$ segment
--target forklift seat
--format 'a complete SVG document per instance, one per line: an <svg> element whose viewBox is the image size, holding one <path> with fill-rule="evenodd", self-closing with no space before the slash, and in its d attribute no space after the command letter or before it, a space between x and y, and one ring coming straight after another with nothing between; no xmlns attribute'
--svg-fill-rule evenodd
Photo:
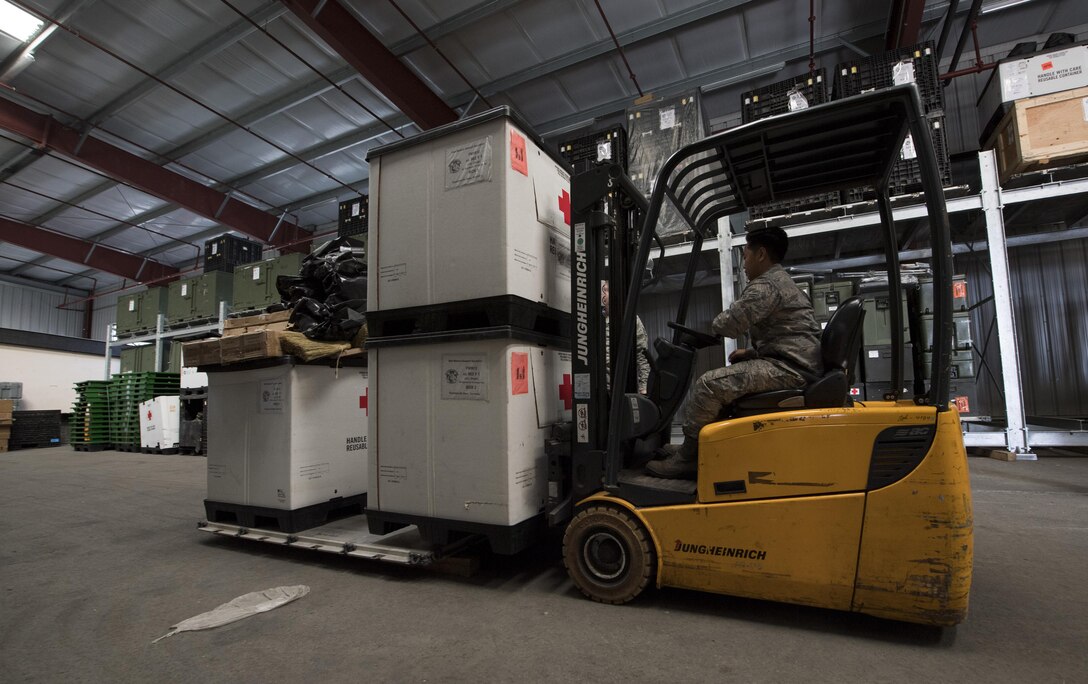
<svg viewBox="0 0 1088 684"><path fill-rule="evenodd" d="M825 373L803 388L773 391L747 395L737 400L730 413L730 417L741 417L773 412L810 408L834 408L848 405L850 388L861 342L862 323L865 313L862 298L853 297L840 305L821 334L821 357Z"/></svg>

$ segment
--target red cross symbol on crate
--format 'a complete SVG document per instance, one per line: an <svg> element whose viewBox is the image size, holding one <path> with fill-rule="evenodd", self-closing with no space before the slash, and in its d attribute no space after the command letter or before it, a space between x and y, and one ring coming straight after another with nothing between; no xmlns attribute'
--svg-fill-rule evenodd
<svg viewBox="0 0 1088 684"><path fill-rule="evenodd" d="M571 378L571 374L563 374L562 378L562 382L559 386L559 399L563 402L565 410L572 410L573 400Z"/></svg>
<svg viewBox="0 0 1088 684"><path fill-rule="evenodd" d="M571 222L571 209L570 196L567 190L563 190L558 198L559 207L563 214L565 223L569 226Z"/></svg>
<svg viewBox="0 0 1088 684"><path fill-rule="evenodd" d="M366 388L359 398L359 408L365 411L367 416L369 415L368 404L368 388Z"/></svg>

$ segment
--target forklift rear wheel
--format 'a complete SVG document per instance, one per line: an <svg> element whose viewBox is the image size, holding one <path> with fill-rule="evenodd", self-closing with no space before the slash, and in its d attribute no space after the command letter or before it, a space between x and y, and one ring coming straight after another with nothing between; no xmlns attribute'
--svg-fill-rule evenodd
<svg viewBox="0 0 1088 684"><path fill-rule="evenodd" d="M656 566L653 549L645 529L634 517L624 510L605 506L594 506L582 510L572 520L565 531L563 546L564 563L576 586L587 596L596 601L613 604L625 603L637 597L648 584Z"/></svg>

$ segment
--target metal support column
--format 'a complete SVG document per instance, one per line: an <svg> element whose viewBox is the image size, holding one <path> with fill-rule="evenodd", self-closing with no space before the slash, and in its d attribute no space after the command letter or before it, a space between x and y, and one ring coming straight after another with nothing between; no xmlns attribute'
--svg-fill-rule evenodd
<svg viewBox="0 0 1088 684"><path fill-rule="evenodd" d="M1007 422L1005 440L1007 451L1017 454L1017 460L1036 460L1028 447L1025 410L1022 394L1015 321L1011 295L1011 284L1003 212L1003 205L994 152L982 150L979 154L981 182L981 201L986 220L987 239L993 279L993 287L999 351L1002 370Z"/></svg>
<svg viewBox="0 0 1088 684"><path fill-rule="evenodd" d="M104 342L105 353L104 380L110 380L112 367L111 361L112 357L112 347L115 336L116 324L112 323L106 325L105 344Z"/></svg>
<svg viewBox="0 0 1088 684"><path fill-rule="evenodd" d="M154 345L155 352L154 357L154 371L159 373L162 369L163 345L163 337L165 317L160 311L157 315L155 340Z"/></svg>
<svg viewBox="0 0 1088 684"><path fill-rule="evenodd" d="M721 294L722 310L728 309L735 299L735 280L733 262L733 241L730 218L726 217L719 221L718 244L720 267ZM736 348L736 340L731 338L723 339L726 360Z"/></svg>

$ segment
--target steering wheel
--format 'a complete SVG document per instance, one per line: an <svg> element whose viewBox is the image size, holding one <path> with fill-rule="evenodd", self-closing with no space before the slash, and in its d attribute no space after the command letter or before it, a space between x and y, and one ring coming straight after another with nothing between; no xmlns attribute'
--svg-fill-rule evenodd
<svg viewBox="0 0 1088 684"><path fill-rule="evenodd" d="M693 346L697 349L705 348L721 344L722 342L721 338L715 335L695 330L674 322L667 322L668 327L675 329L685 334L693 340Z"/></svg>

